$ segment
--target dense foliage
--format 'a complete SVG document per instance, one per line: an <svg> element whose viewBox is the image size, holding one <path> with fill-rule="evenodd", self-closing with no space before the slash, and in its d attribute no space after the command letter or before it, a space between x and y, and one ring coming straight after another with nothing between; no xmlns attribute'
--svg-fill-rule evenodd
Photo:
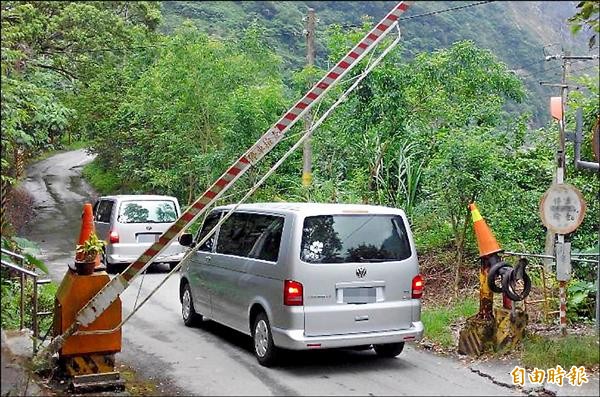
<svg viewBox="0 0 600 397"><path fill-rule="evenodd" d="M43 1L38 2L6 1L1 4L2 52L1 84L2 100L2 179L11 183L15 173L14 154L17 149L33 152L47 149L58 142L61 135L69 133L76 119L80 116L69 103L69 95L76 95L79 88L86 85L99 69L118 66L118 54L108 49L115 47L130 46L141 40L147 40L160 21L160 13L157 2L65 2Z"/></svg>

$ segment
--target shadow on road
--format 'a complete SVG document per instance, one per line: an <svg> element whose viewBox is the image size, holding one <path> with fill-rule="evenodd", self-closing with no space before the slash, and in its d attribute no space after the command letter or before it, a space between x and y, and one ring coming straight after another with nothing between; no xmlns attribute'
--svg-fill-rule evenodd
<svg viewBox="0 0 600 397"><path fill-rule="evenodd" d="M389 359L378 357L370 347L340 349L307 350L301 351L284 350L279 364L276 368L280 370L291 371L296 375L318 375L325 371L329 374L346 373L349 369L358 371L362 369L366 371L389 369L392 367L396 370L410 367L402 358L402 354L395 359ZM226 344L237 347L247 354L248 360L255 361L251 337L210 320L204 320L197 328L208 333L215 338L215 342Z"/></svg>
<svg viewBox="0 0 600 397"><path fill-rule="evenodd" d="M171 270L168 263L155 263L148 267L146 271L147 274L152 274L167 273ZM131 264L125 264L121 265L112 265L111 268L106 271L110 274L116 274L121 273Z"/></svg>

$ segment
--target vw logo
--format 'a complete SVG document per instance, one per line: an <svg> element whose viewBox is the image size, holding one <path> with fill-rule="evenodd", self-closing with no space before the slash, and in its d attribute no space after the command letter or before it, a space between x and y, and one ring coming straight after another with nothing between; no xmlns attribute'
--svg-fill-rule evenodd
<svg viewBox="0 0 600 397"><path fill-rule="evenodd" d="M146 226L146 230L152 230L152 226Z"/></svg>
<svg viewBox="0 0 600 397"><path fill-rule="evenodd" d="M367 269L364 267L358 267L355 273L358 278L363 278L365 277L367 273Z"/></svg>

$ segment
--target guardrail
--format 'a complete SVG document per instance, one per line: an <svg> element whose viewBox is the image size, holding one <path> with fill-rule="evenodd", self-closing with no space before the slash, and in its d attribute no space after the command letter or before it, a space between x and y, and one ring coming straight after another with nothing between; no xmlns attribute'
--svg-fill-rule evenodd
<svg viewBox="0 0 600 397"><path fill-rule="evenodd" d="M19 273L20 285L20 330L24 330L25 304L25 277L31 277L33 282L33 298L32 317L33 345L33 350L35 354L37 352L39 335L39 328L38 317L52 314L52 311L42 312L38 312L38 286L41 285L50 283L52 281L48 279L39 279L39 275L34 271L25 268L25 257L17 253L5 249L1 249L1 253L16 259L20 265L17 265L3 259L1 261L1 265Z"/></svg>

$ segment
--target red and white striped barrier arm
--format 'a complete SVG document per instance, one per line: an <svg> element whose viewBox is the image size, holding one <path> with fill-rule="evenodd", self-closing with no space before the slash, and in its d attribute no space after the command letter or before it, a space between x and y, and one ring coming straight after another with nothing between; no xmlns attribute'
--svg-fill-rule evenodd
<svg viewBox="0 0 600 397"><path fill-rule="evenodd" d="M182 230L196 219L230 187L240 177L254 164L261 160L282 138L285 133L317 102L318 102L331 87L342 79L359 61L378 44L402 13L407 10L411 2L400 2L351 50L301 99L287 112L210 187L198 200L194 202L166 232L133 263L121 274L115 277L86 304L79 312L75 321L80 325L87 326L103 313L110 304L115 301L122 291L126 289L134 278L143 272L177 235Z"/></svg>

